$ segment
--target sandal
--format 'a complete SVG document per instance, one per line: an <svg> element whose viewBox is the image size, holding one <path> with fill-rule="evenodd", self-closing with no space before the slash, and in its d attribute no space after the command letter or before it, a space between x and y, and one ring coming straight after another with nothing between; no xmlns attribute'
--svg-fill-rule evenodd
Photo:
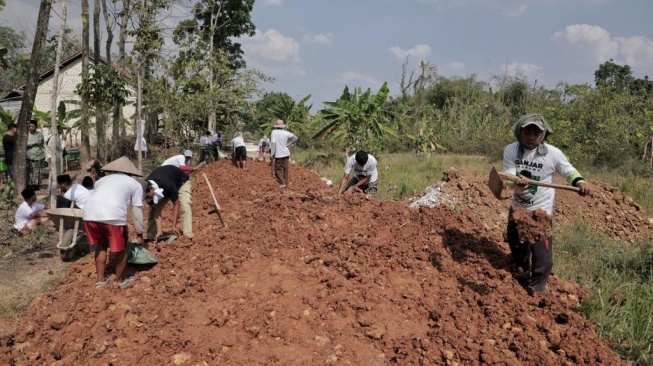
<svg viewBox="0 0 653 366"><path fill-rule="evenodd" d="M109 279L105 279L105 281L97 282L95 284L95 288L98 289L99 289L107 285L107 284L112 281Z"/></svg>
<svg viewBox="0 0 653 366"><path fill-rule="evenodd" d="M119 286L121 289L125 289L129 288L133 284L134 278L135 277L130 277L125 279L121 282L120 282Z"/></svg>

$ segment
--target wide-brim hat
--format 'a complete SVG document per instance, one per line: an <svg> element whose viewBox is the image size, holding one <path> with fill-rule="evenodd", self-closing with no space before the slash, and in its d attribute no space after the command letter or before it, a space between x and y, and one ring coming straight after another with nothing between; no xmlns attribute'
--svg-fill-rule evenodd
<svg viewBox="0 0 653 366"><path fill-rule="evenodd" d="M142 174L126 156L117 159L102 167L102 170L106 172L120 172L131 175L138 176L142 176Z"/></svg>
<svg viewBox="0 0 653 366"><path fill-rule="evenodd" d="M283 121L279 119L277 120L276 120L273 126L273 127L277 128L281 128L285 127L285 125Z"/></svg>

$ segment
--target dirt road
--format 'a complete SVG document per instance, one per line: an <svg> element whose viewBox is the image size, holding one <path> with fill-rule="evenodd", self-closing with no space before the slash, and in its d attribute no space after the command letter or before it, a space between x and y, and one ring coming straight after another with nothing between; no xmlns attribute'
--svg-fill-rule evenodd
<svg viewBox="0 0 653 366"><path fill-rule="evenodd" d="M69 272L55 292L37 299L17 327L0 332L0 364L70 364L281 365L465 365L488 364L516 365L615 364L621 363L585 318L572 310L583 295L576 286L552 277L547 295L531 298L510 273L506 246L501 237L508 201L497 201L483 183L484 177L452 170L442 191L453 207L409 208L407 202L380 202L360 194L344 197L335 196L336 188L326 186L315 173L294 164L291 168L291 185L281 190L273 181L268 164L248 162L247 171L240 171L224 160L203 168L212 182L229 228L224 230L212 210L211 196L201 177L193 178L195 242L183 238L154 252L160 262L152 268L132 268L137 278L133 287L122 291L116 286L94 290L94 266L89 256L70 266ZM591 215L601 216L601 207L592 200L561 205L559 217L571 219L582 204L594 205ZM628 230L630 236L650 230L645 213L637 210L642 219L632 223L640 231ZM623 209L635 208L622 199ZM622 205L606 198L606 204Z"/></svg>

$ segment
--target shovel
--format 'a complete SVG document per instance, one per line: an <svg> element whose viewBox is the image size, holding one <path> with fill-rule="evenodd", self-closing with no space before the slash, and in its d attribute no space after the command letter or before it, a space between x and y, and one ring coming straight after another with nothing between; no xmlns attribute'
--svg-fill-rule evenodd
<svg viewBox="0 0 653 366"><path fill-rule="evenodd" d="M221 210L216 198L210 182L208 178L205 173L202 173L203 176L209 188L214 204L214 209L208 212L212 213L216 212L224 228L227 228L227 225L223 219L220 212Z"/></svg>
<svg viewBox="0 0 653 366"><path fill-rule="evenodd" d="M504 173L499 173L493 165L489 175L488 185L493 194L499 199L501 199L501 194L503 190L504 186L504 180L515 182L520 178L512 174ZM528 179L528 184L531 185L547 187L551 188L567 190L576 192L580 192L580 188L567 185L563 185L551 183L542 182Z"/></svg>

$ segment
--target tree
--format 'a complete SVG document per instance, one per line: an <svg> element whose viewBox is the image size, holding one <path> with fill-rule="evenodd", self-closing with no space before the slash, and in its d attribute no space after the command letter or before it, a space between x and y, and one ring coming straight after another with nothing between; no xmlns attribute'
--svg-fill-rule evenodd
<svg viewBox="0 0 653 366"><path fill-rule="evenodd" d="M82 84L87 83L89 79L89 62L90 58L89 35L89 9L88 0L81 0L82 16ZM90 160L91 156L90 145L89 122L89 101L87 95L82 95L80 106L81 111L79 124L79 128L81 136L81 140L82 150L81 148L82 162L84 163Z"/></svg>
<svg viewBox="0 0 653 366"><path fill-rule="evenodd" d="M273 118L259 126L268 134L271 132L274 122L277 118L283 120L290 130L306 132L307 130L307 122L309 118L309 112L313 105L304 105L312 95L309 94L296 103L291 97L286 94L278 94L275 103L269 107L268 111Z"/></svg>
<svg viewBox="0 0 653 366"><path fill-rule="evenodd" d="M4 53L1 57L6 69L0 72L0 97L2 97L25 82L28 70L30 57L26 49L26 38L23 32L17 32L11 27L0 26L0 48L4 48Z"/></svg>
<svg viewBox="0 0 653 366"><path fill-rule="evenodd" d="M52 0L42 0L39 10L35 35L31 54L29 71L18 120L18 132L16 140L16 148L14 158L14 171L16 186L16 193L20 192L25 188L26 180L26 150L29 120L31 116L36 96L39 78L39 65L47 33Z"/></svg>
<svg viewBox="0 0 653 366"><path fill-rule="evenodd" d="M386 81L375 95L371 93L369 88L363 93L360 87L355 89L352 94L346 86L340 98L334 102L324 102L325 108L320 111L323 117L325 124L312 138L319 138L330 137L334 140L339 142L346 152L364 149L372 152L381 150L381 137L388 135L397 137L396 132L387 125L394 116L384 108L390 92Z"/></svg>

